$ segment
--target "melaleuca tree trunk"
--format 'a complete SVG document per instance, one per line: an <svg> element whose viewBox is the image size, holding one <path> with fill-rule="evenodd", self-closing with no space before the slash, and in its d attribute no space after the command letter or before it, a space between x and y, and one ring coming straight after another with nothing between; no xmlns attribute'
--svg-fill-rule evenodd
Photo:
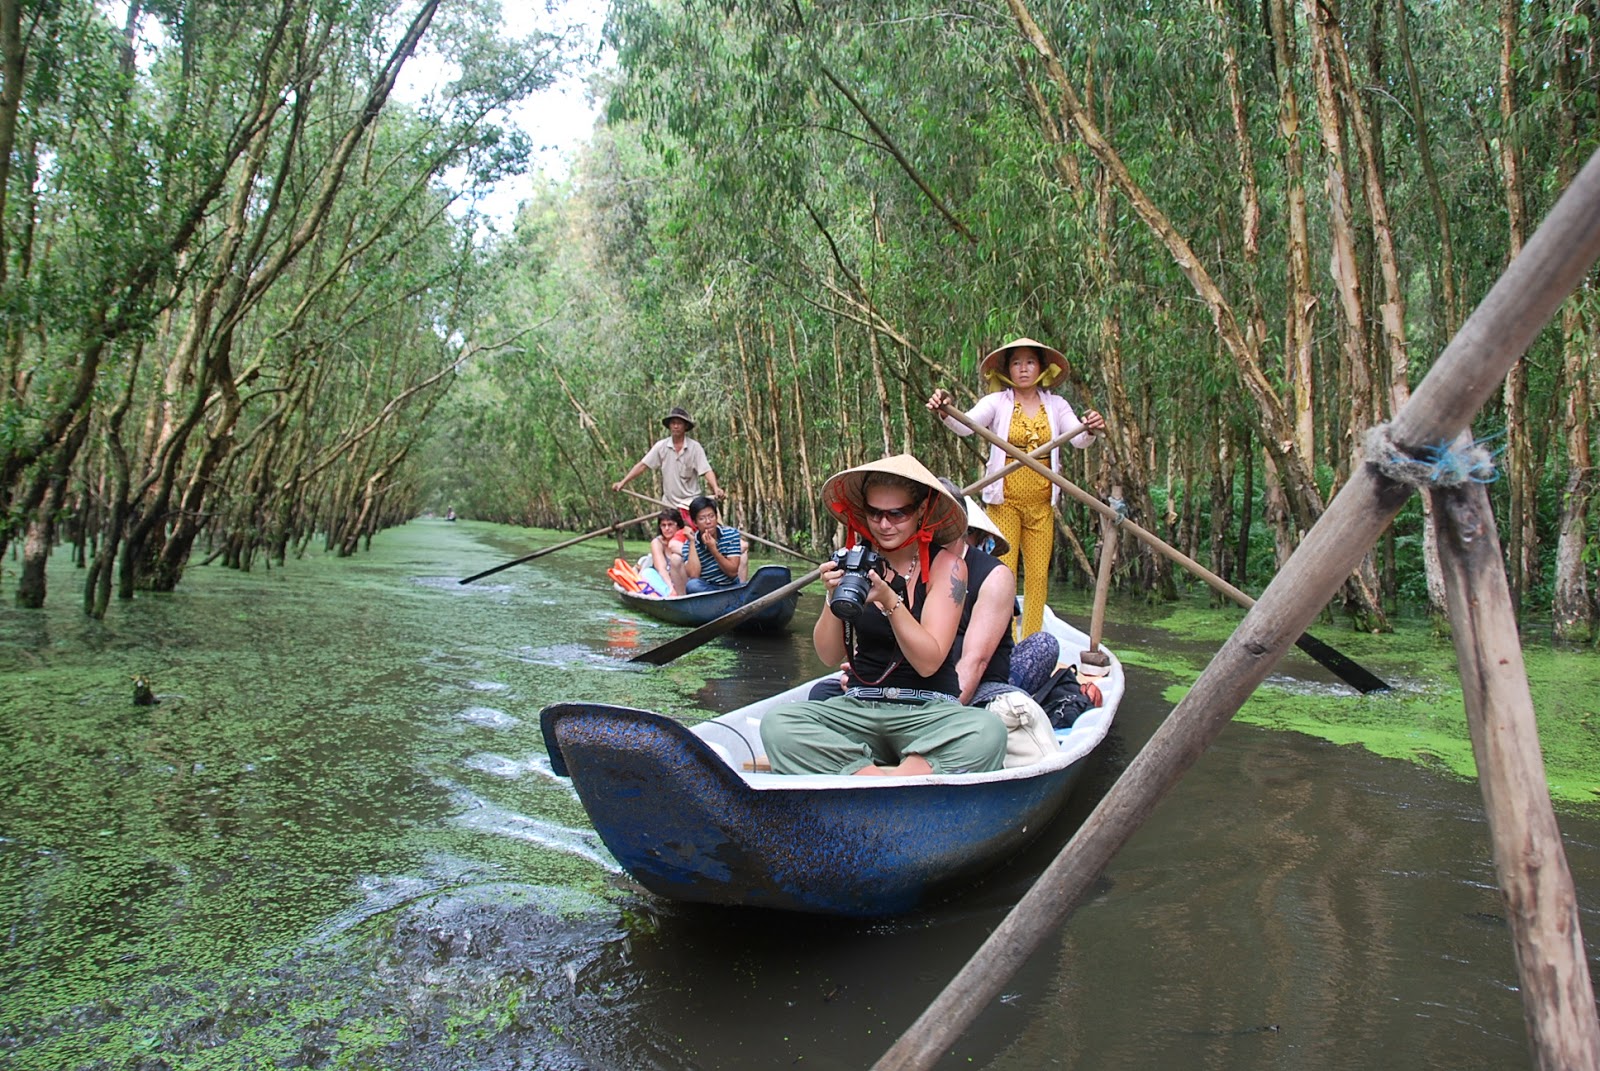
<svg viewBox="0 0 1600 1071"><path fill-rule="evenodd" d="M1596 590L1590 588L1587 570L1597 555L1590 531L1590 511L1600 486L1593 460L1594 400L1600 393L1595 381L1600 374L1600 360L1595 359L1600 324L1592 278L1563 305L1561 321L1564 397L1560 414L1562 436L1566 449L1566 477L1561 491L1553 575L1552 617L1555 636L1579 642L1595 638L1600 617ZM1571 21L1563 21L1556 35L1555 81L1562 104L1558 125L1559 142L1563 147L1557 173L1564 188L1577 173L1580 118L1574 90L1579 77L1578 39Z"/></svg>
<svg viewBox="0 0 1600 1071"><path fill-rule="evenodd" d="M1587 291L1570 300L1563 312L1567 388L1562 416L1567 471L1560 501L1559 526L1554 564L1552 613L1555 636L1580 642L1596 636L1597 609L1587 573L1595 544L1590 532L1590 509L1600 486L1593 460L1592 443L1596 369L1600 367L1595 355L1595 326L1591 321L1587 331L1579 329L1584 321L1577 308L1586 299L1592 302L1593 292Z"/></svg>
<svg viewBox="0 0 1600 1071"><path fill-rule="evenodd" d="M15 599L17 607L39 609L44 605L47 591L46 567L55 543L56 519L68 492L68 478L79 449L87 436L89 419L87 414L82 414L45 463L39 466L23 499L18 503L25 518L22 557Z"/></svg>
<svg viewBox="0 0 1600 1071"><path fill-rule="evenodd" d="M1504 465L1509 497L1505 544L1513 606L1520 611L1523 596L1534 579L1537 567L1536 499L1534 482L1533 432L1528 419L1528 380L1527 357L1513 364L1501 392L1506 440ZM1521 98L1522 5L1516 0L1502 0L1499 11L1500 53L1498 96L1501 131L1497 140L1501 186L1507 229L1507 262L1516 257L1524 245L1528 223L1519 139L1512 134Z"/></svg>
<svg viewBox="0 0 1600 1071"><path fill-rule="evenodd" d="M1284 0L1265 0L1272 46L1277 97L1277 127L1282 148L1283 188L1286 234L1285 246L1286 292L1283 313L1283 366L1290 386L1296 447L1303 456L1313 456L1315 448L1314 369L1313 362L1314 316L1317 302L1311 278L1309 230L1304 170L1304 153L1301 143L1299 94L1294 81L1298 60L1291 11ZM1248 127L1238 132L1240 138L1248 137Z"/></svg>
<svg viewBox="0 0 1600 1071"><path fill-rule="evenodd" d="M1376 407L1379 393L1367 333L1367 295L1362 284L1355 206L1347 164L1352 155L1347 139L1346 125L1360 125L1360 105L1351 106L1341 91L1349 77L1342 44L1342 30L1333 11L1316 0L1305 0L1306 20L1311 31L1315 95L1324 151L1334 283L1338 298L1341 371L1344 435L1340 454L1343 473L1363 462L1363 438L1367 430L1381 419ZM1387 629L1373 555L1369 552L1346 586L1346 599L1364 629L1374 631ZM1381 182L1369 173L1367 207L1375 228L1387 237ZM1403 338L1398 341L1402 375L1405 367Z"/></svg>

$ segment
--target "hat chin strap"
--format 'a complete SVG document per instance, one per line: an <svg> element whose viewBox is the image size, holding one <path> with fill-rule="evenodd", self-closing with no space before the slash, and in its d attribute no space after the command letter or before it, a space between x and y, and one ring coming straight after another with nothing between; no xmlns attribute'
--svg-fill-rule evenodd
<svg viewBox="0 0 1600 1071"><path fill-rule="evenodd" d="M920 574L926 584L930 574L930 555L929 548L933 540L934 530L923 524L913 538L918 544Z"/></svg>
<svg viewBox="0 0 1600 1071"><path fill-rule="evenodd" d="M1048 389L1060 378L1061 372L1057 365L1051 364L1042 369L1034 384L1035 388L1043 390ZM988 374L991 380L1012 389L1017 389L1017 384L1001 371L995 371Z"/></svg>

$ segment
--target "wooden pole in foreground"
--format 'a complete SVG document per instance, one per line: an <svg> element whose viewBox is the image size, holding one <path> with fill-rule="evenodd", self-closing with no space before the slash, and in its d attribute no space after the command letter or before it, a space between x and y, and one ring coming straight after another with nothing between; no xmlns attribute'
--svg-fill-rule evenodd
<svg viewBox="0 0 1600 1071"><path fill-rule="evenodd" d="M1498 876L1512 935L1526 1025L1536 1066L1546 1069L1600 1068L1600 1029L1579 920L1575 889L1548 792L1535 715L1489 496L1482 484L1471 484L1430 492L1464 699Z"/></svg>
<svg viewBox="0 0 1600 1071"><path fill-rule="evenodd" d="M1041 941L1063 922L1105 866L1218 735L1291 644L1334 595L1410 495L1410 488L1386 478L1370 463L1359 467L1187 694L1036 883L939 996L874 1065L875 1071L928 1069L1001 990ZM1600 152L1592 156L1533 236L1459 331L1389 427L1391 441L1408 452L1456 440L1600 254ZM1519 970L1538 970L1537 964L1519 962Z"/></svg>

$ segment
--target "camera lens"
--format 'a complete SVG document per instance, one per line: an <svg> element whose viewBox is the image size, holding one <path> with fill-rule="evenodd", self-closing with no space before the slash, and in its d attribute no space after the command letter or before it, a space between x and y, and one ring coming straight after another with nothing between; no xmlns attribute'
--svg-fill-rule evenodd
<svg viewBox="0 0 1600 1071"><path fill-rule="evenodd" d="M852 574L845 577L835 590L830 606L834 615L845 621L853 621L861 614L871 587L870 581L865 575Z"/></svg>

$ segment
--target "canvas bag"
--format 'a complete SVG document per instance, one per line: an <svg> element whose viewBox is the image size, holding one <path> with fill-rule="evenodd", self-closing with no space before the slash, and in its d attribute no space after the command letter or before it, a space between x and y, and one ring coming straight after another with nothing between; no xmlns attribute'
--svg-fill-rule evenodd
<svg viewBox="0 0 1600 1071"><path fill-rule="evenodd" d="M1018 690L1001 694L988 704L988 709L997 714L1007 729L1007 748L1003 766L1008 769L1037 763L1057 751L1057 742L1054 730L1042 707L1030 696Z"/></svg>

